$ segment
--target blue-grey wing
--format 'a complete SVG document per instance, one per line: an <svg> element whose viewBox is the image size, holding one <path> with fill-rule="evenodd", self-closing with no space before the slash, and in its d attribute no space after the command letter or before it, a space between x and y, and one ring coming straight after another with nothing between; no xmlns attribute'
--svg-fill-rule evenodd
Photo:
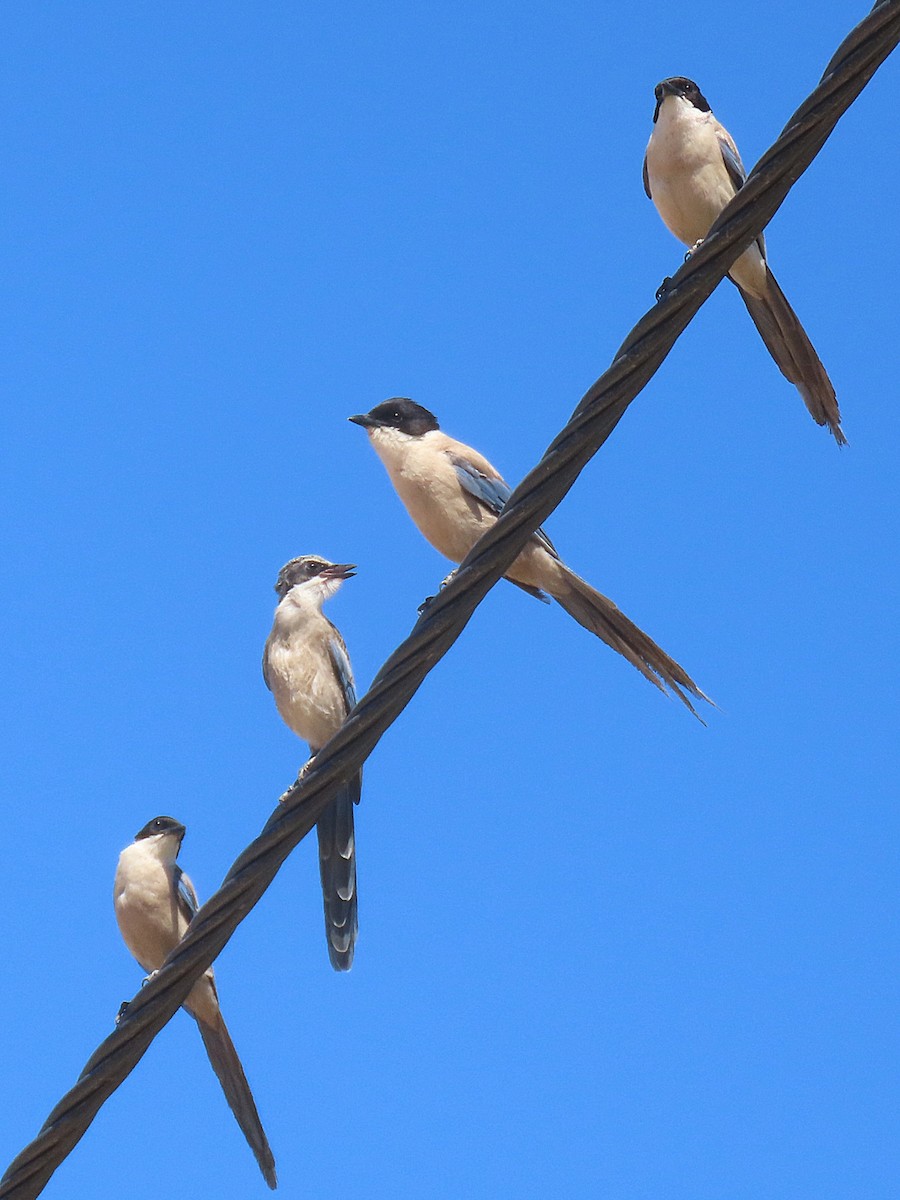
<svg viewBox="0 0 900 1200"><path fill-rule="evenodd" d="M355 705L357 699L352 671L345 643L338 630L332 625L332 634L328 642L328 647L334 669L342 689L348 713ZM361 769L347 784L347 794L355 805L360 802L362 773Z"/></svg>
<svg viewBox="0 0 900 1200"><path fill-rule="evenodd" d="M196 914L199 908L199 901L192 883L177 864L174 867L174 880L179 908L189 923Z"/></svg>
<svg viewBox="0 0 900 1200"><path fill-rule="evenodd" d="M357 700L354 681L351 666L345 644L338 630L332 626L333 633L328 642L328 648L332 663L343 693L348 713L355 705Z"/></svg>
<svg viewBox="0 0 900 1200"><path fill-rule="evenodd" d="M451 460L459 480L464 490L481 502L495 515L499 515L513 491L502 477L490 477L478 469L469 460L453 455ZM534 535L544 548L555 557L559 557L555 548L543 529L538 528Z"/></svg>
<svg viewBox="0 0 900 1200"><path fill-rule="evenodd" d="M736 189L740 190L747 178L747 174L739 154L729 141L719 135L718 140L727 172Z"/></svg>
<svg viewBox="0 0 900 1200"><path fill-rule="evenodd" d="M453 455L451 460L461 485L466 491L484 504L493 514L499 514L509 497L512 490L505 480L499 477L491 477L479 470L469 460Z"/></svg>
<svg viewBox="0 0 900 1200"><path fill-rule="evenodd" d="M747 173L738 152L728 139L719 134L718 140L727 172L736 190L740 190L746 181ZM757 240L757 244L764 258L766 254L764 234L760 234Z"/></svg>

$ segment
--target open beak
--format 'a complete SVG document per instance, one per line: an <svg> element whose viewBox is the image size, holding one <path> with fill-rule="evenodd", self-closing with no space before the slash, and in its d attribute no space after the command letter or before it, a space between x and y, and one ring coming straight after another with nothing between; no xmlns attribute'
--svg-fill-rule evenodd
<svg viewBox="0 0 900 1200"><path fill-rule="evenodd" d="M356 572L356 564L344 563L346 564L332 564L322 569L319 573L320 577L327 578L331 578L344 580L354 576Z"/></svg>

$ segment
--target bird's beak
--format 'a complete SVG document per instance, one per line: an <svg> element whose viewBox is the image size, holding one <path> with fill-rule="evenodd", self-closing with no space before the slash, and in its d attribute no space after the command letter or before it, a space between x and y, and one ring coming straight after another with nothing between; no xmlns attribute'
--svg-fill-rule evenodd
<svg viewBox="0 0 900 1200"><path fill-rule="evenodd" d="M678 88L668 80L660 82L655 88L654 93L656 104L653 119L653 124L657 121L662 103L667 95L677 96L681 94Z"/></svg>
<svg viewBox="0 0 900 1200"><path fill-rule="evenodd" d="M348 420L364 428L373 428L378 427L378 422L368 414L358 414L349 417Z"/></svg>
<svg viewBox="0 0 900 1200"><path fill-rule="evenodd" d="M356 572L356 564L332 564L322 569L319 573L320 577L344 580L353 577Z"/></svg>

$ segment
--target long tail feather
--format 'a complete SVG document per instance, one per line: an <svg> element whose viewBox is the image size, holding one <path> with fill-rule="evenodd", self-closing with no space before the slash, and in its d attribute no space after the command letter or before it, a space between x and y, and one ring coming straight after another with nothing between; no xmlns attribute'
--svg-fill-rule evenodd
<svg viewBox="0 0 900 1200"><path fill-rule="evenodd" d="M228 1103L248 1143L254 1154L267 1184L272 1190L277 1187L274 1157L265 1134L247 1079L221 1013L217 1013L214 1023L196 1019L210 1062L217 1076Z"/></svg>
<svg viewBox="0 0 900 1200"><path fill-rule="evenodd" d="M317 831L326 934L330 961L335 970L345 971L351 968L358 931L356 869L354 823L354 800L358 799L360 786L358 778L335 799L317 823Z"/></svg>
<svg viewBox="0 0 900 1200"><path fill-rule="evenodd" d="M768 269L766 295L758 298L738 287L740 294L764 342L777 365L786 378L798 388L811 415L818 424L827 426L839 445L846 444L847 440L841 428L840 411L833 386L810 340L772 273Z"/></svg>
<svg viewBox="0 0 900 1200"><path fill-rule="evenodd" d="M651 682L664 691L668 687L702 722L689 697L712 703L681 666L664 651L617 607L613 601L598 592L568 568L559 563L561 584L553 590L554 597L575 620L623 656Z"/></svg>

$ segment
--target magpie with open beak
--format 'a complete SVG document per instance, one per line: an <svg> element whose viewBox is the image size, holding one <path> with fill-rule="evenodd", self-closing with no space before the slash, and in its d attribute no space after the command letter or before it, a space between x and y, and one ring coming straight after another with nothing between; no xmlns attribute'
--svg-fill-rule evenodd
<svg viewBox="0 0 900 1200"><path fill-rule="evenodd" d="M279 599L263 655L263 677L287 726L308 744L311 758L338 730L357 701L347 648L339 631L323 614L322 607L356 571L353 564L337 564L316 555L305 555L290 560L279 572L274 589ZM341 972L351 969L358 930L354 806L360 800L362 772L348 782L319 819L316 825L328 952L332 966Z"/></svg>

